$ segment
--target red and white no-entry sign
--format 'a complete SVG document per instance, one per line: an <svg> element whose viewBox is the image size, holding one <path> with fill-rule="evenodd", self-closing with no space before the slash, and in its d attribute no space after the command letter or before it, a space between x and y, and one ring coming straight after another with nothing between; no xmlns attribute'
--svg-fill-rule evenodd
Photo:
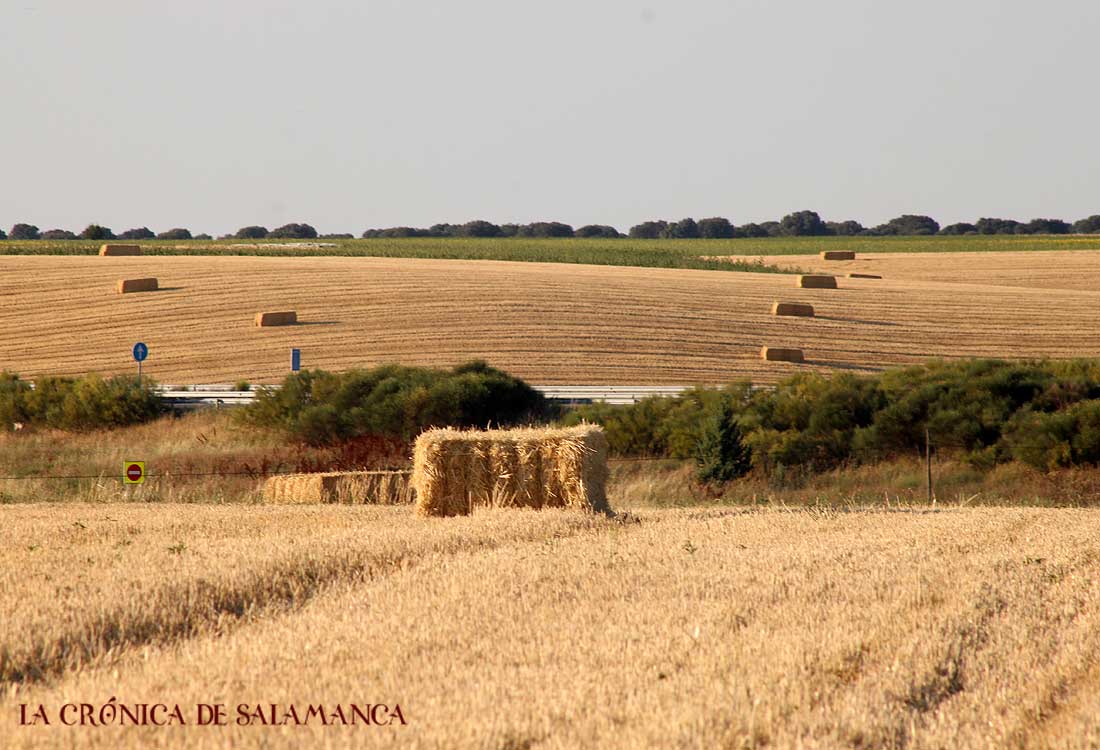
<svg viewBox="0 0 1100 750"><path fill-rule="evenodd" d="M123 478L125 483L130 484L142 484L145 480L145 464L141 461L126 461L124 464Z"/></svg>

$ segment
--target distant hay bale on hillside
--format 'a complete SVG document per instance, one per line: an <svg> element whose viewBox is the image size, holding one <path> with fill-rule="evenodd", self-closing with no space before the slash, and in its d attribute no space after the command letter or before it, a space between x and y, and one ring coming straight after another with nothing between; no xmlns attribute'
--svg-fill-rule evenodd
<svg viewBox="0 0 1100 750"><path fill-rule="evenodd" d="M413 497L408 471L359 471L355 472L333 472L281 475L269 477L263 485L263 502L275 504L368 504L391 505L412 503Z"/></svg>
<svg viewBox="0 0 1100 750"><path fill-rule="evenodd" d="M297 323L297 313L294 311L282 311L278 312L260 312L255 315L255 326L258 327L293 325Z"/></svg>
<svg viewBox="0 0 1100 750"><path fill-rule="evenodd" d="M412 483L416 493L418 514L426 516L465 515L480 507L574 508L590 511L609 512L606 494L608 444L602 428L591 424L571 428L468 431L437 429L424 432L415 441Z"/></svg>
<svg viewBox="0 0 1100 750"><path fill-rule="evenodd" d="M117 288L119 294L155 291L159 289L157 278L140 278L136 279L121 279L118 281Z"/></svg>
<svg viewBox="0 0 1100 750"><path fill-rule="evenodd" d="M812 304L793 302L786 302L774 301L771 309L772 315L781 316L814 317L815 313Z"/></svg>
<svg viewBox="0 0 1100 750"><path fill-rule="evenodd" d="M832 261L847 260L855 260L855 251L824 251L819 254L822 260Z"/></svg>
<svg viewBox="0 0 1100 750"><path fill-rule="evenodd" d="M763 346L760 352L761 359L771 361L780 361L800 363L804 361L803 353L801 349L787 348L782 348Z"/></svg>
<svg viewBox="0 0 1100 750"><path fill-rule="evenodd" d="M120 244L111 243L101 245L99 252L99 256L138 256L142 254L140 245L128 244Z"/></svg>
<svg viewBox="0 0 1100 750"><path fill-rule="evenodd" d="M847 277L852 278L877 279L882 279L882 276L880 275L864 273L849 273Z"/></svg>
<svg viewBox="0 0 1100 750"><path fill-rule="evenodd" d="M829 275L800 275L797 280L797 287L802 288L829 289L833 289L837 288L836 277Z"/></svg>

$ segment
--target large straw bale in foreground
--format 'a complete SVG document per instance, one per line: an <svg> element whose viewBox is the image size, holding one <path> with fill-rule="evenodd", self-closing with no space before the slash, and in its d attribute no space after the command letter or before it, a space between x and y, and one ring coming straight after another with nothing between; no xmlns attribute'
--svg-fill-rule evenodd
<svg viewBox="0 0 1100 750"><path fill-rule="evenodd" d="M813 306L811 304L794 302L785 302L775 301L772 305L771 311L774 316L787 316L814 317L815 313Z"/></svg>
<svg viewBox="0 0 1100 750"><path fill-rule="evenodd" d="M137 279L119 279L117 287L119 294L155 291L159 289L157 278L141 278Z"/></svg>
<svg viewBox="0 0 1100 750"><path fill-rule="evenodd" d="M293 325L297 323L297 315L295 311L281 311L277 312L260 312L255 315L255 326L263 327L289 325Z"/></svg>
<svg viewBox="0 0 1100 750"><path fill-rule="evenodd" d="M797 287L804 288L835 289L837 286L836 277L828 275L799 275Z"/></svg>
<svg viewBox="0 0 1100 750"><path fill-rule="evenodd" d="M295 504L320 504L327 503L392 505L412 503L413 497L408 471L360 471L356 472L333 472L281 475L268 478L263 486L263 502L268 503Z"/></svg>
<svg viewBox="0 0 1100 750"><path fill-rule="evenodd" d="M781 348L765 346L761 348L761 359L771 361L804 362L804 356L801 349L787 348Z"/></svg>
<svg viewBox="0 0 1100 750"><path fill-rule="evenodd" d="M412 483L416 494L418 513L425 516L465 515L480 507L577 508L589 511L609 512L606 494L608 444L602 428L591 424L561 429L531 429L472 431L437 429L424 432L415 441Z"/></svg>
<svg viewBox="0 0 1100 750"><path fill-rule="evenodd" d="M820 257L824 260L855 260L855 251L822 251Z"/></svg>
<svg viewBox="0 0 1100 750"><path fill-rule="evenodd" d="M116 244L111 243L101 245L99 252L99 256L138 256L142 254L140 245L126 244Z"/></svg>

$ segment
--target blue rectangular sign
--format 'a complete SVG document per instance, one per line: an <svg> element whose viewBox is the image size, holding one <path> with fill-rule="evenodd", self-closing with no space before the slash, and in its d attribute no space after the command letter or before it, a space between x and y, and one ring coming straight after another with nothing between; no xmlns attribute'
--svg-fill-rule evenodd
<svg viewBox="0 0 1100 750"><path fill-rule="evenodd" d="M300 349L296 348L292 348L291 353L291 370L294 372L299 372L301 368L301 360Z"/></svg>

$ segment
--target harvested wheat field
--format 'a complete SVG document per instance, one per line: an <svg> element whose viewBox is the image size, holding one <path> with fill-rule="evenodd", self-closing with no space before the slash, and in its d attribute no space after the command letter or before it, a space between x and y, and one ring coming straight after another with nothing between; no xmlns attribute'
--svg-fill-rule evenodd
<svg viewBox="0 0 1100 750"><path fill-rule="evenodd" d="M826 261L814 256L765 256L765 261L782 267L806 269L824 273L862 273L880 275L890 280L923 281L1061 290L1100 291L1097 280L1100 269L1100 253L1093 251L1060 251L1040 252L1016 251L1005 252L895 253L864 254L842 263Z"/></svg>
<svg viewBox="0 0 1100 750"><path fill-rule="evenodd" d="M1084 510L918 508L889 511L650 510L620 519L561 511L487 510L462 518L421 519L407 507L336 506L244 508L70 505L7 507L0 531L0 578L5 625L0 634L0 733L7 747L300 747L304 746L527 747L911 747L1090 748L1100 740L1100 512ZM41 705L54 714L67 702L103 705L113 696L120 705L160 702L179 707L188 726L17 726L19 704ZM277 714L353 703L399 705L405 724L353 726L237 724L239 705L278 704ZM197 703L226 704L229 722L197 731L193 725Z"/></svg>
<svg viewBox="0 0 1100 750"><path fill-rule="evenodd" d="M0 363L21 375L133 372L130 348L137 339L150 345L144 373L164 383L275 382L287 372L290 347L301 348L304 366L338 370L387 362L445 367L476 357L533 382L548 384L708 384L745 376L763 384L803 370L865 371L941 357L1079 357L1100 355L1100 292L1077 288L1100 273L1100 253L1012 253L1006 262L1013 269L1026 256L1043 288L1022 287L1032 279L1023 274L1011 288L995 275L1002 253L914 255L917 260L893 260L891 255L828 264L838 274L858 268L883 270L884 280L840 278L837 290L794 289L794 275L488 261L367 258L164 257L116 258L25 256L0 259ZM804 365L760 361L760 346L778 341L811 354ZM155 295L115 295L119 276L158 276L163 289ZM253 327L256 310L295 309L300 324L281 328ZM777 297L815 306L814 319L774 318L770 306ZM900 278L884 264L921 262L943 278L934 280ZM802 265L814 260L799 256L782 260ZM1052 275L1063 254L1070 264Z"/></svg>

